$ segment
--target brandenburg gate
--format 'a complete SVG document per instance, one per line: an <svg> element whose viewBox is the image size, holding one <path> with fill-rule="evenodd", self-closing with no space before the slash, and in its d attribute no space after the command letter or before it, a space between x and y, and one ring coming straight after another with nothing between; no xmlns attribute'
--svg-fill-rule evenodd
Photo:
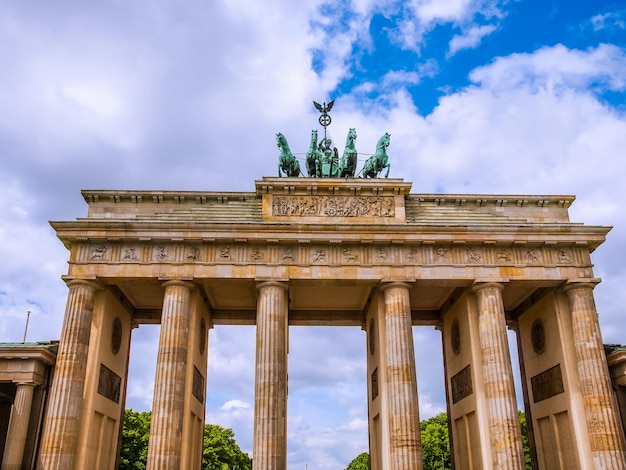
<svg viewBox="0 0 626 470"><path fill-rule="evenodd" d="M287 465L287 368L290 325L350 325L364 329L363 357L367 362L369 446L373 470L422 469L417 378L412 329L414 325L432 325L441 331L452 455L455 469L524 469L522 443L506 328L516 331L525 406L534 463L538 469L626 469L624 437L602 343L593 291L599 280L594 276L590 253L604 241L609 228L570 222L568 212L573 196L415 194L403 179L265 177L255 183L255 192L82 191L88 206L87 218L51 224L69 251L68 300L37 465L40 470L114 469L126 391L132 329L141 324L160 324L148 469L200 469L205 404L208 332L215 325L256 325L256 350L253 462L256 470L284 470Z"/></svg>

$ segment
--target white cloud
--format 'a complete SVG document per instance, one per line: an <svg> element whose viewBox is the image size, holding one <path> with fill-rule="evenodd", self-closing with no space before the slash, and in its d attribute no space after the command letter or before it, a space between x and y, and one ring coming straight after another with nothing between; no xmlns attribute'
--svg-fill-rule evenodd
<svg viewBox="0 0 626 470"><path fill-rule="evenodd" d="M67 291L60 277L64 272L68 253L56 238L50 227L36 218L36 188L27 191L19 181L14 181L0 177L0 183L5 197L0 200L0 258L2 262L0 275L0 341L22 341L26 323L27 311L31 311L27 340L47 340L58 339L64 310Z"/></svg>
<svg viewBox="0 0 626 470"><path fill-rule="evenodd" d="M623 90L626 86L626 53L623 49L613 45L603 44L595 48L585 51L569 49L562 45L551 47L545 47L531 54L514 54L496 59L493 64L475 69L471 74L471 79L483 87L494 90L512 90L521 87L535 91L545 90L552 95L561 91L576 90L596 85L614 90Z"/></svg>
<svg viewBox="0 0 626 470"><path fill-rule="evenodd" d="M626 29L626 10L620 10L599 14L594 16L590 19L594 31L609 30L621 30Z"/></svg>
<svg viewBox="0 0 626 470"><path fill-rule="evenodd" d="M490 33L489 29L494 27L489 25L479 26L473 24L476 18L480 17L483 21L498 21L506 15L503 7L506 1L490 0L450 0L446 1L430 0L414 0L404 6L404 16L393 35L394 40L407 49L419 51L427 33L431 32L437 25L448 24L468 30L450 44L450 55L462 48L473 47L484 36Z"/></svg>
<svg viewBox="0 0 626 470"><path fill-rule="evenodd" d="M480 44L482 38L496 30L496 26L492 25L486 25L482 26L474 26L463 32L462 34L453 36L449 44L449 50L446 57L450 57L454 55L459 51L463 49L474 48Z"/></svg>

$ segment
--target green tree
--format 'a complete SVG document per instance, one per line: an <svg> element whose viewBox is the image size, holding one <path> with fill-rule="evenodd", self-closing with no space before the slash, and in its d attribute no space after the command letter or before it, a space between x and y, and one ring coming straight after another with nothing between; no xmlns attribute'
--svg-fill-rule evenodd
<svg viewBox="0 0 626 470"><path fill-rule="evenodd" d="M519 421L521 426L522 436L522 440L526 470L532 470L532 467L529 442L527 425L525 413L523 411L519 411Z"/></svg>
<svg viewBox="0 0 626 470"><path fill-rule="evenodd" d="M204 424L202 470L250 470L252 466L250 458L243 452L235 441L233 430L212 424ZM151 412L135 412L131 410L125 410L122 434L120 470L145 470L146 466L151 417Z"/></svg>
<svg viewBox="0 0 626 470"><path fill-rule="evenodd" d="M146 466L151 416L151 412L136 412L131 409L126 409L124 415L121 447L120 470L145 470Z"/></svg>
<svg viewBox="0 0 626 470"><path fill-rule="evenodd" d="M443 412L420 423L422 449L424 469L434 470L451 468L450 455L450 447L447 414ZM522 434L522 440L526 470L532 470L528 433L525 413L519 410L519 418ZM362 453L353 460L345 470L370 470L370 464L369 453Z"/></svg>
<svg viewBox="0 0 626 470"><path fill-rule="evenodd" d="M253 464L247 454L242 451L235 441L233 430L212 424L205 424L204 429L202 468L204 470L250 470Z"/></svg>
<svg viewBox="0 0 626 470"><path fill-rule="evenodd" d="M370 458L368 452L363 452L354 459L349 463L345 470L370 470Z"/></svg>
<svg viewBox="0 0 626 470"><path fill-rule="evenodd" d="M421 421L420 425L422 448L422 456L425 469L451 469L450 458L450 450L448 428L447 414L444 412L425 420Z"/></svg>

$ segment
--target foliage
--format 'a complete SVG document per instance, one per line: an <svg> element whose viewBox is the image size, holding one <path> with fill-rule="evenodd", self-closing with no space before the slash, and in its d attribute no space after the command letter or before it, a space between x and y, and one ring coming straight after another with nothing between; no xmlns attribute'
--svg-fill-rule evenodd
<svg viewBox="0 0 626 470"><path fill-rule="evenodd" d="M370 458L368 452L363 452L350 462L346 468L346 470L370 470Z"/></svg>
<svg viewBox="0 0 626 470"><path fill-rule="evenodd" d="M252 463L249 457L240 448L235 441L233 431L215 424L205 424L204 431L202 467L203 470L250 470L252 467Z"/></svg>
<svg viewBox="0 0 626 470"><path fill-rule="evenodd" d="M253 467L251 461L235 442L233 430L212 424L205 424L204 428L202 466L202 470L249 470ZM122 434L120 470L145 470L146 466L151 418L151 412L135 412L131 410L125 410Z"/></svg>
<svg viewBox="0 0 626 470"><path fill-rule="evenodd" d="M123 423L121 449L120 470L145 470L146 466L151 416L151 412L135 412L131 409L124 412L124 419Z"/></svg>
<svg viewBox="0 0 626 470"><path fill-rule="evenodd" d="M532 467L529 442L527 425L525 413L523 411L519 411L519 421L521 426L522 436L522 440L526 470L532 470Z"/></svg>
<svg viewBox="0 0 626 470"><path fill-rule="evenodd" d="M451 469L449 436L447 414L443 412L435 416L421 422L420 426L424 469L442 469L442 456L443 458L443 469ZM526 470L532 470L529 441L525 413L519 410L519 420L522 432L522 439ZM368 453L362 453L353 460L345 470L370 470L370 461Z"/></svg>
<svg viewBox="0 0 626 470"><path fill-rule="evenodd" d="M422 452L424 468L431 469L451 469L450 458L450 447L448 429L447 413L441 413L421 422L420 425L422 448Z"/></svg>

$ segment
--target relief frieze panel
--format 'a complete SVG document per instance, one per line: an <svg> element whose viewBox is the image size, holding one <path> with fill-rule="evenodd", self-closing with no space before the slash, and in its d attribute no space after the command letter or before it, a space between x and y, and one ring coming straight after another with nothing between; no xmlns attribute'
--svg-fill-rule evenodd
<svg viewBox="0 0 626 470"><path fill-rule="evenodd" d="M494 251L496 252L495 254L496 264L512 264L513 262L513 256L512 251L508 248L498 248Z"/></svg>
<svg viewBox="0 0 626 470"><path fill-rule="evenodd" d="M249 261L254 262L263 262L267 260L266 258L266 254L265 250L255 247L250 250L249 259Z"/></svg>
<svg viewBox="0 0 626 470"><path fill-rule="evenodd" d="M141 248L134 246L123 246L120 255L120 261L131 262L137 262L141 260Z"/></svg>
<svg viewBox="0 0 626 470"><path fill-rule="evenodd" d="M195 246L191 246L186 248L185 253L185 260L188 262L196 262L200 261L201 253L201 251L199 247Z"/></svg>
<svg viewBox="0 0 626 470"><path fill-rule="evenodd" d="M274 196L272 203L272 215L282 217L395 217L395 201L393 196Z"/></svg>
<svg viewBox="0 0 626 470"><path fill-rule="evenodd" d="M95 245L91 247L89 258L90 261L108 261L108 257L109 249L107 245L101 244L99 245Z"/></svg>
<svg viewBox="0 0 626 470"><path fill-rule="evenodd" d="M469 365L463 369L451 378L451 384L453 404L455 404L465 398L473 394L472 376L471 371L471 366Z"/></svg>
<svg viewBox="0 0 626 470"><path fill-rule="evenodd" d="M532 393L534 402L537 403L565 392L560 365L559 363L553 367L531 378Z"/></svg>
<svg viewBox="0 0 626 470"><path fill-rule="evenodd" d="M358 250L356 250L350 247L346 248L343 248L342 252L343 254L343 262L346 264L357 264L359 263L360 255L359 256Z"/></svg>
<svg viewBox="0 0 626 470"><path fill-rule="evenodd" d="M483 254L481 250L477 248L473 247L468 247L466 250L467 263L474 264L482 263L483 261Z"/></svg>
<svg viewBox="0 0 626 470"><path fill-rule="evenodd" d="M411 247L413 248L406 249L404 253L405 264L423 264L423 260L422 249L418 249L417 247Z"/></svg>
<svg viewBox="0 0 626 470"><path fill-rule="evenodd" d="M172 247L165 245L158 245L153 248L153 258L152 256L153 261L161 262L165 262L170 261L173 259Z"/></svg>
<svg viewBox="0 0 626 470"><path fill-rule="evenodd" d="M97 392L108 399L115 403L119 403L121 388L121 377L103 364L100 364L98 383Z"/></svg>
<svg viewBox="0 0 626 470"><path fill-rule="evenodd" d="M375 248L375 255L374 260L381 263L386 264L390 258L390 254L388 248L383 246L379 246Z"/></svg>
<svg viewBox="0 0 626 470"><path fill-rule="evenodd" d="M82 263L147 263L251 264L346 265L379 266L389 265L424 266L507 266L533 267L552 266L571 266L584 267L590 264L589 254L584 248L551 246L498 246L494 244L466 245L462 243L444 244L423 242L419 244L381 244L369 241L346 243L339 240L312 244L299 240L297 244L283 244L277 240L250 243L246 240L235 240L228 243L211 241L190 243L105 243L99 242L80 244L75 260Z"/></svg>
<svg viewBox="0 0 626 470"><path fill-rule="evenodd" d="M230 245L222 245L217 248L216 253L216 261L226 262L230 262L235 261Z"/></svg>

